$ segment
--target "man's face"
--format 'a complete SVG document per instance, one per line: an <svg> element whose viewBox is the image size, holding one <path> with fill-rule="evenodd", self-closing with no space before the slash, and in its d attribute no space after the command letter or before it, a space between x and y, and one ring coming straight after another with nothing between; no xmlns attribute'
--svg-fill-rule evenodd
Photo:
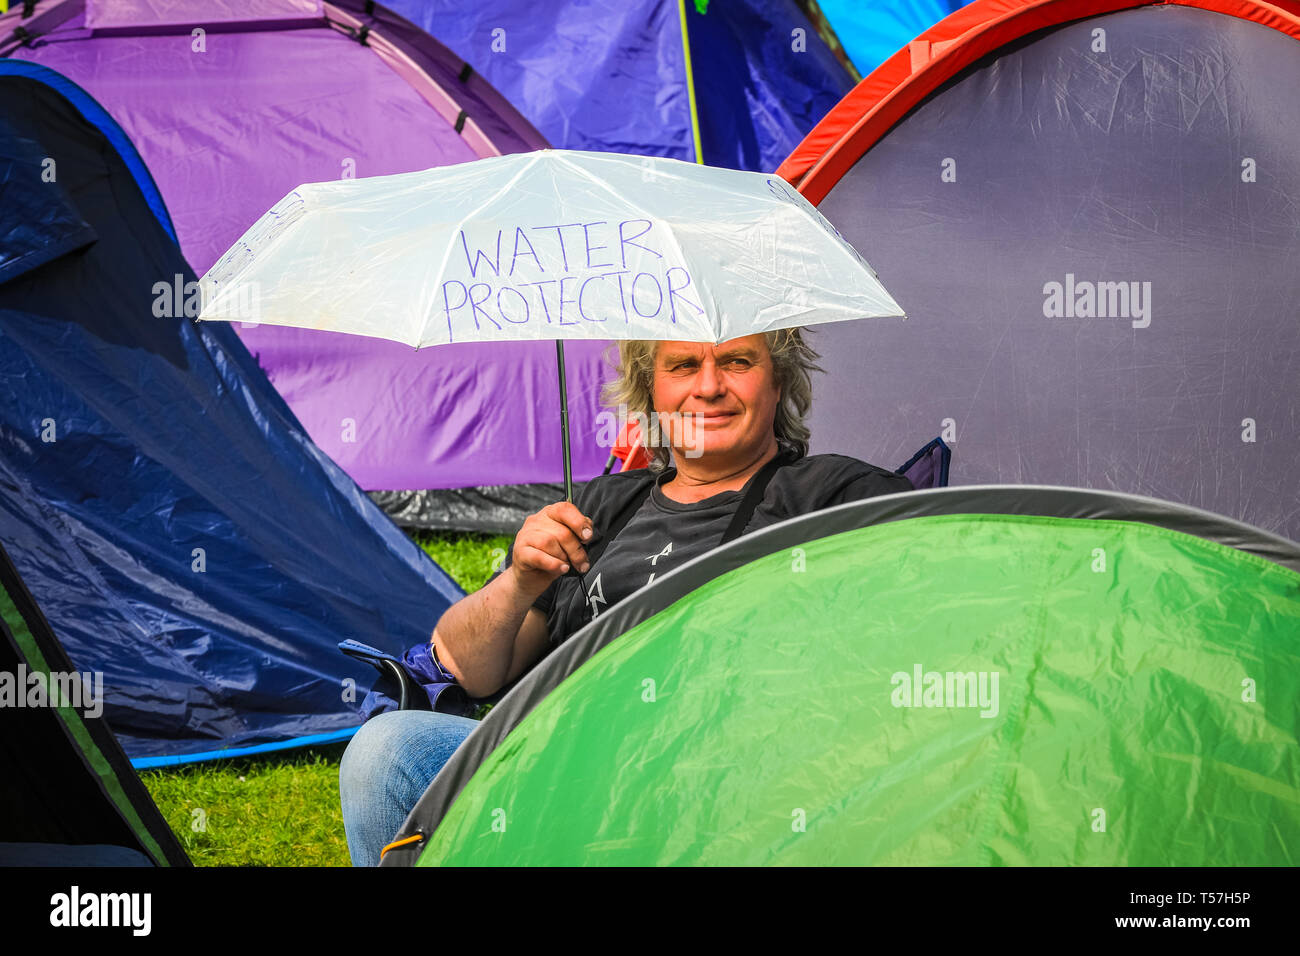
<svg viewBox="0 0 1300 956"><path fill-rule="evenodd" d="M779 397L772 361L763 334L758 333L715 345L695 342L659 342L655 354L653 397L654 409L661 414L661 425L680 461L682 456L695 459L710 456L740 460L759 455L772 438Z"/></svg>

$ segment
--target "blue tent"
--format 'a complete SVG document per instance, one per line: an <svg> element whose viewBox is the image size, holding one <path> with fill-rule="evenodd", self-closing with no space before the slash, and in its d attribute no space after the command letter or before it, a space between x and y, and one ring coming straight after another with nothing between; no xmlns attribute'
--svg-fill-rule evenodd
<svg viewBox="0 0 1300 956"><path fill-rule="evenodd" d="M819 0L819 6L829 21L849 57L862 76L866 76L882 63L952 12L966 5L969 0Z"/></svg>
<svg viewBox="0 0 1300 956"><path fill-rule="evenodd" d="M738 169L772 171L822 117L851 89L858 78L816 6L794 0L590 0L541 4L516 0L391 0L386 5L451 48L502 93L555 147L656 155Z"/></svg>
<svg viewBox="0 0 1300 956"><path fill-rule="evenodd" d="M397 651L428 635L441 612L463 592L314 445L228 324L196 325L197 290L153 181L118 126L83 90L43 66L0 59L0 542L77 669L102 672L105 718L137 765L347 737L359 722L355 706L373 675L336 651L338 641L352 637Z"/></svg>

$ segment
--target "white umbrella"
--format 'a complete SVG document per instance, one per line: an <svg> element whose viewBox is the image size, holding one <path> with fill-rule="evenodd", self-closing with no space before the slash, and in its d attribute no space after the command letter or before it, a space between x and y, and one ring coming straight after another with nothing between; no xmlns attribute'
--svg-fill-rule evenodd
<svg viewBox="0 0 1300 956"><path fill-rule="evenodd" d="M685 340L717 343L761 331L872 317L904 315L867 263L793 187L776 176L702 166L670 159L544 149L398 175L300 185L262 217L201 279L202 320L236 320L350 333L396 340L417 348L469 341L557 340L567 494L572 494L562 344L565 338Z"/></svg>

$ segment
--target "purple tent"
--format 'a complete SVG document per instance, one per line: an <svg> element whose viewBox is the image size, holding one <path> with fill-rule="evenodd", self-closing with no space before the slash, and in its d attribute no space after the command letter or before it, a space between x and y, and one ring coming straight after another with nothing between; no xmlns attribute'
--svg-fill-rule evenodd
<svg viewBox="0 0 1300 956"><path fill-rule="evenodd" d="M0 18L0 54L49 66L89 91L124 128L160 186L186 258L200 275L271 205L301 183L405 172L548 145L508 102L459 58L417 28L383 8L357 0L247 0L49 0L27 16L19 5ZM419 489L559 481L561 461L554 346L550 343L470 344L417 352L396 343L288 328L236 326L242 338L317 444L366 489ZM606 375L599 343L576 343L566 351L573 434L595 435L598 386ZM607 451L581 441L574 448L574 473L585 479L601 470Z"/></svg>
<svg viewBox="0 0 1300 956"><path fill-rule="evenodd" d="M1112 0L978 0L932 28L863 81L780 169L863 254L909 315L907 322L831 326L813 336L827 369L812 416L813 445L881 461L903 453L918 430L936 428L954 447L953 483L1055 484L1136 493L1203 508L1300 541L1300 321L1300 111L1300 3L1187 1L1176 5L1117 4Z"/></svg>
<svg viewBox="0 0 1300 956"><path fill-rule="evenodd" d="M441 4L404 2L403 8L447 30L470 65L398 14L363 0L46 0L24 17L25 7L0 17L0 54L40 62L82 85L122 124L159 184L190 265L202 274L264 211L302 182L399 173L548 145L488 81L506 83L566 146L637 151L769 170L852 84L852 70L814 6L790 0L678 6L655 3L559 4L544 11L512 0L444 12ZM554 498L562 472L554 348L547 344L465 345L417 353L400 345L295 329L236 327L313 439L401 523L431 526L512 530L520 515ZM574 473L579 480L598 474L609 452L598 444L599 386L610 374L601 343L575 343L566 351ZM509 33L499 45L494 16Z"/></svg>
<svg viewBox="0 0 1300 956"><path fill-rule="evenodd" d="M389 7L423 28L474 66L558 147L662 156L730 168L770 172L847 91L859 77L828 23L812 0L723 0L664 3L660 0L553 0L544 4L521 0L390 0Z"/></svg>

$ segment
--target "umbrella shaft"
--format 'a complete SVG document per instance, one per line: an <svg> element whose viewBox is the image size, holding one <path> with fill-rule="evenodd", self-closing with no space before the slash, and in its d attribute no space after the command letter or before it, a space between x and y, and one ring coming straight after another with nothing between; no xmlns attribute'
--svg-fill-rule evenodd
<svg viewBox="0 0 1300 956"><path fill-rule="evenodd" d="M566 501L572 502L573 496L571 465L570 440L563 341L557 338L556 343L560 399L563 465Z"/></svg>

